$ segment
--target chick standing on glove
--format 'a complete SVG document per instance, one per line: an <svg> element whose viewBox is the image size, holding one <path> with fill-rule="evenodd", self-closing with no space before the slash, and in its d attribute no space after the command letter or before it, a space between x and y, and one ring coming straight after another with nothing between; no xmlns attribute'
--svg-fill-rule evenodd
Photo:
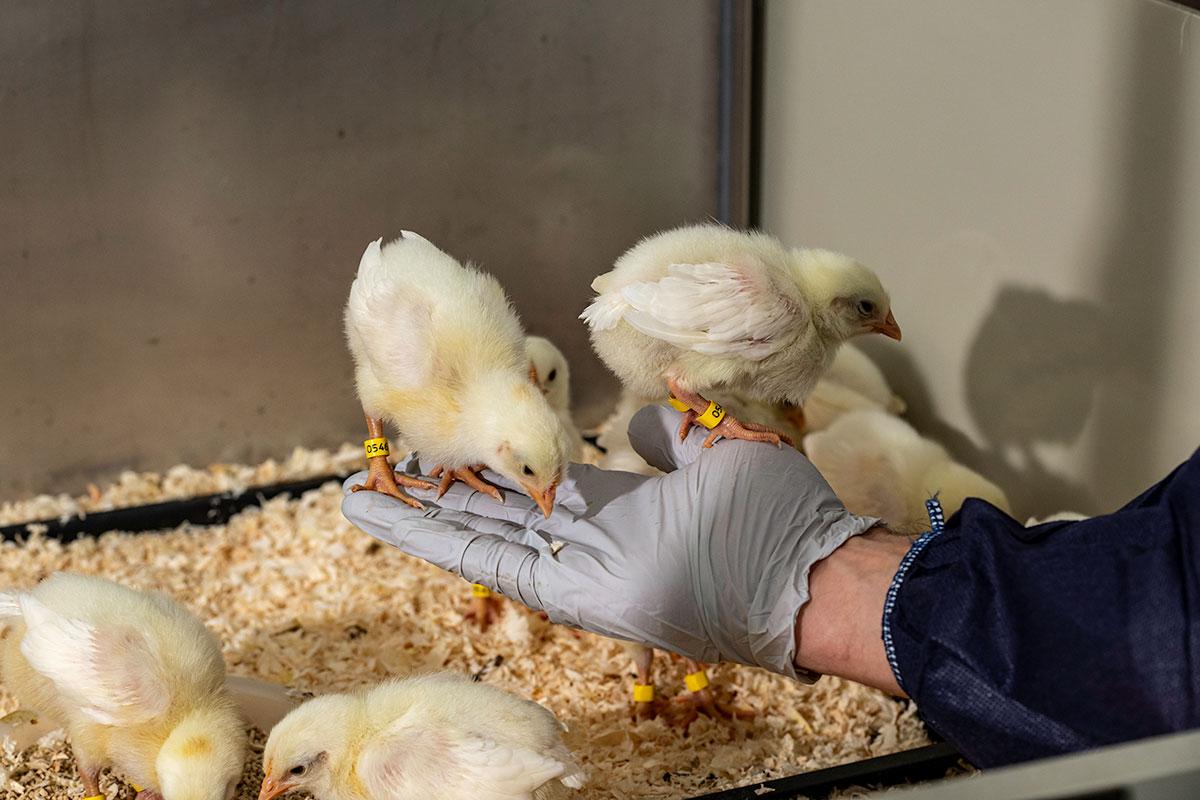
<svg viewBox="0 0 1200 800"><path fill-rule="evenodd" d="M361 692L320 696L292 711L272 729L264 751L264 779L258 800L270 800L291 791L307 791L321 800L517 800L551 800L567 796L569 788L581 788L585 775L561 739L561 725L548 710L495 688L451 675L436 674L388 682Z"/></svg>
<svg viewBox="0 0 1200 800"><path fill-rule="evenodd" d="M0 593L0 621L14 626L0 653L0 673L23 705L62 723L69 735L88 800L101 800L99 773L111 766L138 787L138 800L230 800L241 776L246 738L242 721L225 688L225 665L216 639L185 608L162 594L137 591L100 578L58 572L29 591Z"/></svg>
<svg viewBox="0 0 1200 800"><path fill-rule="evenodd" d="M532 497L547 518L551 513L556 488L566 472L568 446L562 424L539 390L530 383L523 331L515 312L496 278L460 263L417 234L405 231L399 239L384 246L378 239L365 250L345 310L346 335L355 363L357 388L373 439L382 437L382 420L392 421L408 444L438 466L440 497L455 479L500 500L499 490L475 474L485 465L518 484ZM421 503L396 488L396 477L383 454L370 459L370 475L363 488L382 490L419 509ZM420 489L433 486L402 476Z"/></svg>
<svg viewBox="0 0 1200 800"><path fill-rule="evenodd" d="M645 239L620 257L612 270L592 281L597 296L581 316L590 327L594 349L605 363L634 393L652 398L666 388L684 415L681 436L697 421L712 430L704 446L711 446L719 436L778 444L783 436L764 425L736 420L704 396L726 388L754 400L801 405L831 363L840 344L855 335L877 332L898 340L902 334L891 311L889 297L872 271L845 256L822 250L787 250L774 238L761 233L742 232L715 225L699 225L668 231Z"/></svg>

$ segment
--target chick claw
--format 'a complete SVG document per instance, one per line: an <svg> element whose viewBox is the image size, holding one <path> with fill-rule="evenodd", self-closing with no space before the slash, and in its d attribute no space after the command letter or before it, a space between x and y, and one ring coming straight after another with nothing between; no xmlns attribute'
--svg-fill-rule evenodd
<svg viewBox="0 0 1200 800"><path fill-rule="evenodd" d="M786 434L761 424L752 422L743 422L730 415L726 414L719 424L711 429L703 444L704 448L711 448L719 438L734 439L768 443L778 446L782 442L794 447L794 441ZM684 425L689 426L694 424L695 412L690 411L685 414ZM686 437L685 429L681 427L681 439Z"/></svg>
<svg viewBox="0 0 1200 800"><path fill-rule="evenodd" d="M498 488L479 477L478 472L483 466L479 466L448 469L443 466L438 466L430 473L431 477L440 478L437 497L439 499L443 497L455 480L462 482L476 491L486 494L498 501L503 502L503 498Z"/></svg>
<svg viewBox="0 0 1200 800"><path fill-rule="evenodd" d="M750 720L756 716L756 712L751 709L718 699L711 688L706 688L696 692L689 692L685 695L674 698L674 702L684 707L682 717L679 723L686 733L692 724L702 714L718 720Z"/></svg>
<svg viewBox="0 0 1200 800"><path fill-rule="evenodd" d="M418 500L405 493L398 486L402 485L412 488L427 489L431 490L436 488L434 484L400 473L396 473L388 463L386 457L381 456L370 459L369 465L369 475L363 484L352 487L351 491L355 492L363 490L376 491L396 498L417 510L424 510L423 504Z"/></svg>

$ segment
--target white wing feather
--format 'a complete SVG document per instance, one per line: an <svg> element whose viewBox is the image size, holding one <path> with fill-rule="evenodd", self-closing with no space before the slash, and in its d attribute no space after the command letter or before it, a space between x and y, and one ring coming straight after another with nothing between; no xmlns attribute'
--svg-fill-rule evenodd
<svg viewBox="0 0 1200 800"><path fill-rule="evenodd" d="M59 691L78 705L81 713L102 724L125 725L141 723L155 718L166 712L170 703L170 689L159 674L160 662L152 644L137 630L123 626L100 627L55 612L26 592L17 597L27 630L19 648L31 667L55 684Z"/></svg>
<svg viewBox="0 0 1200 800"><path fill-rule="evenodd" d="M614 323L617 316L644 334L706 355L735 356L759 361L783 347L785 334L800 323L804 309L768 285L762 285L765 280L722 263L670 264L667 276L656 281L632 283L618 290L621 304L619 308L610 300L594 303L596 323Z"/></svg>
<svg viewBox="0 0 1200 800"><path fill-rule="evenodd" d="M406 800L411 797L430 796L435 786L446 792L453 787L457 796L469 797L473 800L530 800L533 791L549 781L563 776L570 766L573 773L578 768L528 749L501 744L492 739L449 730L423 727L402 719L362 751L357 769L372 797L381 800ZM580 778L572 776L571 783L582 783Z"/></svg>
<svg viewBox="0 0 1200 800"><path fill-rule="evenodd" d="M429 340L431 308L405 290L398 269L384 263L380 239L369 244L361 258L356 279L352 285L348 302L346 319L351 348L355 355L365 363L383 384L400 388L418 388L426 384L432 368L433 349ZM410 238L427 245L427 240L406 231L402 239L388 247L401 246ZM386 331L387 336L380 336L379 331Z"/></svg>

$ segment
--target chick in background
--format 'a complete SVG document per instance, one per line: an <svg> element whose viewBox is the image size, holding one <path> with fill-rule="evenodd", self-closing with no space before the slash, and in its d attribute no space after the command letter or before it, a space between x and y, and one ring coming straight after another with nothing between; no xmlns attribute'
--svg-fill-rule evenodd
<svg viewBox="0 0 1200 800"><path fill-rule="evenodd" d="M839 346L854 335L877 332L899 340L901 333L890 308L890 300L874 273L846 256L822 250L785 249L774 237L712 225L696 225L668 231L644 239L618 259L613 270L596 278L591 286L598 294L581 316L590 328L594 350L625 387L641 397L660 396L665 388L685 409L680 437L697 421L710 429L706 447L721 437L775 443L788 439L767 426L734 418L709 401L713 393L735 392L755 401L801 406L833 360Z"/></svg>
<svg viewBox="0 0 1200 800"><path fill-rule="evenodd" d="M924 502L936 494L947 517L957 512L967 497L978 497L1010 514L1011 509L1005 493L981 475L954 461L942 446L921 436L905 421L879 410L862 410L842 416L827 430L809 434L804 440L804 451L848 509L854 514L879 517L896 533L915 534L927 530L930 524Z"/></svg>
<svg viewBox="0 0 1200 800"><path fill-rule="evenodd" d="M346 337L355 363L356 385L372 439L382 437L384 419L398 428L406 444L437 466L432 475L440 477L439 498L456 479L500 500L500 491L476 474L485 465L523 488L548 518L552 510L556 488L565 475L570 447L561 420L529 379L524 332L506 295L495 277L460 263L417 234L406 231L393 243L371 242L364 253L345 310ZM399 489L397 483L418 488L433 488L429 483L394 473L384 455L370 458L370 474L363 488L386 492L419 509L422 504Z"/></svg>
<svg viewBox="0 0 1200 800"><path fill-rule="evenodd" d="M584 440L571 414L570 369L564 354L551 340L540 336L526 336L526 350L529 362L529 373L531 381L538 386L561 421L570 443L570 461L596 464L602 454L594 447Z"/></svg>
<svg viewBox="0 0 1200 800"><path fill-rule="evenodd" d="M67 730L88 798L100 798L99 773L110 767L141 788L137 800L228 800L233 797L242 771L246 738L242 720L225 687L225 666L218 643L202 624L181 605L162 594L131 589L101 578L58 572L30 590L0 593L0 623L12 627L0 651L0 676L24 706L46 715Z"/></svg>
<svg viewBox="0 0 1200 800"><path fill-rule="evenodd" d="M562 741L562 728L552 713L537 704L490 686L445 673L395 680L353 693L325 695L308 701L283 718L270 733L264 752L264 779L258 800L270 800L292 791L307 791L320 800L511 800L515 798L555 800L584 785L585 773Z"/></svg>

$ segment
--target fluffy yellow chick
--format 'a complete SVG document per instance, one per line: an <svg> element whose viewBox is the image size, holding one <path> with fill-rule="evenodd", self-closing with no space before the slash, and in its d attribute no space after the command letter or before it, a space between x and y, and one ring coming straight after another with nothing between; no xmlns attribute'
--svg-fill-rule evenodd
<svg viewBox="0 0 1200 800"><path fill-rule="evenodd" d="M570 371L568 362L559 348L547 338L538 336L526 336L526 343L530 380L538 386L563 424L570 446L570 461L585 463L596 463L601 455L595 448L585 441L573 419L570 406Z"/></svg>
<svg viewBox="0 0 1200 800"><path fill-rule="evenodd" d="M901 332L891 311L890 300L874 273L846 256L822 250L787 249L769 235L701 224L668 231L646 238L618 259L613 270L596 278L591 286L598 294L581 316L589 324L594 350L627 388L644 398L660 395L665 388L687 407L681 437L697 419L711 429L706 446L723 437L780 443L781 435L763 425L734 419L704 396L725 389L759 401L801 405L829 367L840 344L853 336L875 331L899 340Z"/></svg>
<svg viewBox="0 0 1200 800"><path fill-rule="evenodd" d="M1011 509L1003 491L985 478L953 460L942 446L921 436L903 420L879 410L861 410L842 416L827 430L810 434L803 439L805 452L849 510L856 514L881 517L893 531L910 534L928 530L929 522L924 502L936 494L948 518L956 512L967 497L979 497L1010 514Z"/></svg>
<svg viewBox="0 0 1200 800"><path fill-rule="evenodd" d="M245 732L238 711L225 690L225 667L217 641L182 605L161 594L134 590L101 578L57 572L31 590L0 593L0 620L12 626L0 652L0 676L23 705L48 716L67 730L88 797L100 796L98 777L103 768L113 768L141 789L138 800L229 800L236 790L244 762Z"/></svg>
<svg viewBox="0 0 1200 800"><path fill-rule="evenodd" d="M561 421L538 388L530 383L522 327L498 280L472 267L463 265L417 234L405 231L400 238L384 246L381 239L371 243L363 254L345 311L345 331L355 365L356 385L372 438L383 437L383 419L396 425L407 445L439 467L441 496L456 478L499 499L499 490L475 474L484 464L523 487L547 517L551 513L556 490L567 469L569 446ZM425 483L394 474L385 456L371 458L369 478L362 488L384 491L420 509L421 503L398 489L397 482L430 487Z"/></svg>
<svg viewBox="0 0 1200 800"><path fill-rule="evenodd" d="M287 715L270 733L264 752L264 779L258 800L270 800L291 791L307 791L320 800L554 800L584 785L584 773L561 739L561 726L547 709L493 687L444 673L393 681L355 693L327 695L310 700Z"/></svg>

